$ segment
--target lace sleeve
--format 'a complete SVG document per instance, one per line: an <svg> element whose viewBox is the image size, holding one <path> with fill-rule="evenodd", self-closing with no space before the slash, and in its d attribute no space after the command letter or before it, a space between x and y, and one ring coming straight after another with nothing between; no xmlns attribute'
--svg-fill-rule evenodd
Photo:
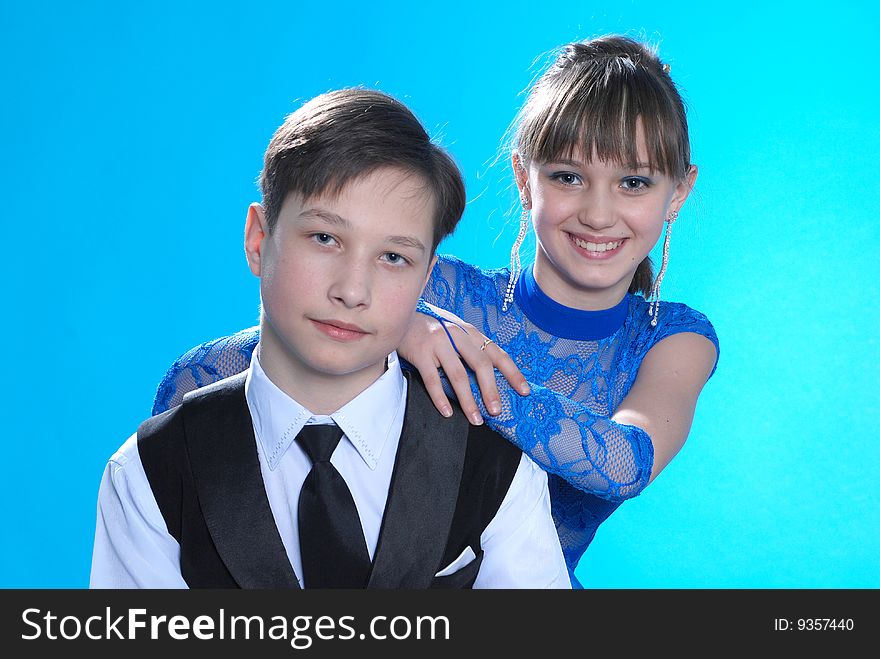
<svg viewBox="0 0 880 659"><path fill-rule="evenodd" d="M158 387L151 414L156 415L180 404L184 396L188 392L241 372L248 368L252 354L259 340L259 327L252 327L230 336L219 338L196 347L179 357L166 372Z"/></svg>
<svg viewBox="0 0 880 659"><path fill-rule="evenodd" d="M594 413L587 405L546 387L553 370L539 367L526 375L532 393L523 397L509 386L505 378L496 370L496 381L503 409L498 416L489 415L483 404L475 378L470 370L472 392L489 427L519 447L547 472L557 475L576 488L610 501L621 501L638 495L648 484L653 464L653 445L647 433L639 427L616 423L609 417ZM454 257L440 256L424 293L425 301L445 309L479 328L516 359L519 354L536 355L547 352L546 344L536 335L525 336L509 332L512 318L506 318L499 309L506 281L506 270L483 271ZM454 393L441 371L441 377L447 394L454 398ZM506 341L499 334L501 322L507 322ZM511 341L526 341L529 345L511 346Z"/></svg>
<svg viewBox="0 0 880 659"><path fill-rule="evenodd" d="M438 255L437 261L433 269L417 306L417 311L436 317L422 304L425 302L455 313L458 299L459 298L458 283L462 276L463 267L474 267L465 264L455 257L448 255Z"/></svg>
<svg viewBox="0 0 880 659"><path fill-rule="evenodd" d="M611 501L621 501L638 495L648 484L653 464L653 445L647 433L639 427L616 423L609 418L592 413L585 405L530 381L531 394L523 396L511 388L503 376L496 371L496 381L502 405L502 412L496 416L489 415L484 406L473 376L471 380L472 390L488 426L524 451L547 472L557 475L578 489Z"/></svg>

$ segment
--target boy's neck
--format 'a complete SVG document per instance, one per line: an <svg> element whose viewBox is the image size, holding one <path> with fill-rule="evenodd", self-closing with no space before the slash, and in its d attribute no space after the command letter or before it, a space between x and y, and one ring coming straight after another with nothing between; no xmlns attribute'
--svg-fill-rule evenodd
<svg viewBox="0 0 880 659"><path fill-rule="evenodd" d="M330 415L349 403L377 380L387 370L387 359L356 372L344 374L330 374L316 371L308 368L291 355L273 333L263 324L258 349L254 354L259 358L261 368L275 385L298 403L316 415Z"/></svg>

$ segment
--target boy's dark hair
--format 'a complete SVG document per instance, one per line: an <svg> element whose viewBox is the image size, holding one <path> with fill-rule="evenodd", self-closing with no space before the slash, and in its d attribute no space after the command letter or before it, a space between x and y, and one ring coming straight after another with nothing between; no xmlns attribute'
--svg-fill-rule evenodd
<svg viewBox="0 0 880 659"><path fill-rule="evenodd" d="M282 205L288 194L295 193L306 199L324 194L337 195L350 182L383 167L393 167L419 175L432 195L435 206L434 230L432 250L454 230L464 211L465 187L461 174L451 157L442 149L433 143L418 119L404 104L384 93L365 89L342 89L317 96L289 115L275 133L265 153L260 185L269 229L274 229Z"/></svg>

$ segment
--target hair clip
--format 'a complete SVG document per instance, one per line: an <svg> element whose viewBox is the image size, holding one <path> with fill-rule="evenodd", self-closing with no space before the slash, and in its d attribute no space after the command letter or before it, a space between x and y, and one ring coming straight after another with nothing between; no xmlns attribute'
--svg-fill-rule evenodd
<svg viewBox="0 0 880 659"><path fill-rule="evenodd" d="M669 74L671 69L671 65L667 63L663 63L661 68L664 73Z"/></svg>

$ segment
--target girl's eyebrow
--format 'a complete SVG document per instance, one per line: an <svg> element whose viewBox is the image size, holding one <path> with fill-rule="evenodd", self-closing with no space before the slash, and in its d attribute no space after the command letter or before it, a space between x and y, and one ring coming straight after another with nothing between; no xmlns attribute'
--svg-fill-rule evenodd
<svg viewBox="0 0 880 659"><path fill-rule="evenodd" d="M583 162L570 159L560 159L556 160L548 161L547 165L564 165L582 168L586 165ZM626 163L619 165L623 169L652 169L649 163L641 162L637 162L635 163Z"/></svg>
<svg viewBox="0 0 880 659"><path fill-rule="evenodd" d="M557 160L552 160L547 163L549 165L565 165L577 167L582 167L583 163L579 161L568 159L555 159Z"/></svg>

